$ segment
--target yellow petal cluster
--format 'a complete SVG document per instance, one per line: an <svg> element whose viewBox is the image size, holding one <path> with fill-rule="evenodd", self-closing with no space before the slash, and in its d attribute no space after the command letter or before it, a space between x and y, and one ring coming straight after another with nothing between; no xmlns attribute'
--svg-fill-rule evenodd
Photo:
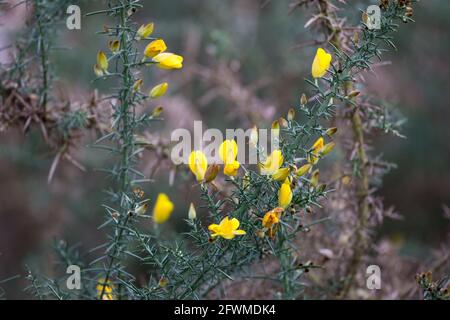
<svg viewBox="0 0 450 320"><path fill-rule="evenodd" d="M281 166L283 164L284 158L280 150L276 149L278 150L275 150L268 156L264 162L260 163L260 171L262 175L271 175L275 173Z"/></svg>
<svg viewBox="0 0 450 320"><path fill-rule="evenodd" d="M262 226L265 228L269 229L273 227L280 222L281 214L284 210L283 208L279 207L270 211L265 214L262 220Z"/></svg>
<svg viewBox="0 0 450 320"><path fill-rule="evenodd" d="M315 164L318 162L319 158L319 154L324 146L324 141L323 137L321 137L317 139L311 148L312 150L310 155L309 156L308 162L311 164Z"/></svg>
<svg viewBox="0 0 450 320"><path fill-rule="evenodd" d="M221 220L220 224L211 224L208 228L211 233L211 238L221 237L225 239L229 240L233 239L236 235L244 235L247 233L243 230L238 229L240 224L239 220L235 218L229 219L228 216Z"/></svg>
<svg viewBox="0 0 450 320"><path fill-rule="evenodd" d="M289 179L286 179L281 186L278 193L278 202L279 206L283 208L287 208L290 204L292 200L293 195L290 182Z"/></svg>
<svg viewBox="0 0 450 320"><path fill-rule="evenodd" d="M235 176L241 164L236 160L238 153L238 148L237 144L235 140L226 140L219 146L219 158L223 161L224 165L224 174L228 176Z"/></svg>
<svg viewBox="0 0 450 320"><path fill-rule="evenodd" d="M109 62L108 61L107 57L103 51L99 51L97 54L97 58L96 63L94 66L94 73L99 77L104 75L108 73Z"/></svg>
<svg viewBox="0 0 450 320"><path fill-rule="evenodd" d="M314 59L312 65L312 74L313 78L319 78L323 77L326 73L331 64L332 58L331 54L327 53L324 49L320 48L318 48Z"/></svg>
<svg viewBox="0 0 450 320"><path fill-rule="evenodd" d="M201 181L205 178L205 174L207 169L208 164L207 159L205 155L202 151L192 151L189 157L188 162L189 167L192 172L196 177L197 181Z"/></svg>
<svg viewBox="0 0 450 320"><path fill-rule="evenodd" d="M114 300L113 289L114 287L110 280L106 281L105 279L102 278L98 280L96 288L97 292L97 295L98 299L105 300Z"/></svg>
<svg viewBox="0 0 450 320"><path fill-rule="evenodd" d="M153 218L156 224L161 224L165 222L169 219L174 208L174 205L166 194L162 193L160 193L157 198L153 211Z"/></svg>

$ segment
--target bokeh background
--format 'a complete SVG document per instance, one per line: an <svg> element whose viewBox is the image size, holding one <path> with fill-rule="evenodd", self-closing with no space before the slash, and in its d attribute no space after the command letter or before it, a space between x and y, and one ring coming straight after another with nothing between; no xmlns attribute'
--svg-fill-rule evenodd
<svg viewBox="0 0 450 320"><path fill-rule="evenodd" d="M176 73L150 72L141 74L148 87L164 80L171 84L168 96L161 101L165 108L165 122L150 129L151 134L167 138L173 129L181 127L191 128L193 120L202 120L207 127L219 129L268 125L296 104L302 92L309 90L304 81L308 75L315 48L306 45L316 34L304 27L310 13L302 9L290 12L291 0L264 1L252 0L173 0L144 1L145 8L137 14L136 20L142 23L152 21L156 24L155 35L164 38L170 50L185 55L184 69ZM448 41L450 29L450 1L427 0L418 2L413 13L416 23L402 26L394 39L399 51L388 53L385 58L390 64L377 68L377 76L368 78L366 90L395 107L406 119L402 129L403 138L380 134L371 138L375 148L370 152L398 165L384 179L378 194L384 197L386 206L392 206L404 219L387 221L376 231L375 238L386 238L400 245L400 253L415 259L428 259L431 251L444 241L450 225L443 215L445 205L450 205L450 131L448 123L450 116L450 45ZM54 156L45 145L37 131L31 130L25 137L17 127L0 134L0 280L19 274L20 279L1 284L10 299L24 297L23 288L27 265L52 277L55 258L52 249L54 242L62 239L86 252L105 240L105 234L96 228L103 222L104 211L100 205L108 199L104 191L111 182L95 169L107 166L110 160L105 152L88 148L94 136L84 138L76 155L77 160L87 168L84 173L67 162L59 166L52 182L47 185L47 176ZM71 101L88 100L94 89L107 96L114 84L106 82L92 82L96 51L108 49L104 38L96 33L109 21L102 17L82 17L82 30L69 32L63 24L54 24L59 30L58 43L62 49L53 51L54 66L58 79L54 94L66 95ZM142 160L144 172L153 176L157 183L148 185L143 191L153 200L158 192L167 192L173 198L176 208L171 220L174 229L182 229L181 219L186 216L189 203L197 197L183 172L177 172L174 184L169 184L170 170L164 165L156 166L149 153ZM24 12L16 11L0 15L0 42L3 46L14 39L23 30ZM375 1L346 1L341 12L353 20L358 19L359 11ZM103 1L79 2L83 14L102 7ZM151 111L155 105L142 106L143 111ZM9 56L2 51L0 59L7 60Z"/></svg>

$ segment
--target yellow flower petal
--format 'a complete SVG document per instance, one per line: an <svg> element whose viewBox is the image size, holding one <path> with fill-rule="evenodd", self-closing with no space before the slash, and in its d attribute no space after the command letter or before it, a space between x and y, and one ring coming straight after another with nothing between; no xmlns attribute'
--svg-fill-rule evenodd
<svg viewBox="0 0 450 320"><path fill-rule="evenodd" d="M241 223L237 220L239 219L234 218L230 220L232 229L235 230L239 228L240 224Z"/></svg>
<svg viewBox="0 0 450 320"><path fill-rule="evenodd" d="M152 58L163 52L167 50L167 47L163 39L158 39L149 43L146 47L144 51L144 55L147 57Z"/></svg>
<svg viewBox="0 0 450 320"><path fill-rule="evenodd" d="M219 231L220 227L220 226L216 224L212 224L208 226L208 229L213 232L217 233Z"/></svg>
<svg viewBox="0 0 450 320"><path fill-rule="evenodd" d="M312 65L312 76L315 78L319 78L323 77L330 66L332 60L332 56L323 49L322 48L318 48Z"/></svg>
<svg viewBox="0 0 450 320"><path fill-rule="evenodd" d="M208 162L207 164L207 159L204 153L200 151L192 151L189 157L188 163L190 169L196 177L197 181L201 181L204 179L207 168Z"/></svg>
<svg viewBox="0 0 450 320"><path fill-rule="evenodd" d="M237 156L238 152L238 148L237 144L235 140L226 140L220 145L219 150L219 156L221 160L222 160L224 164L230 164L234 162Z"/></svg>
<svg viewBox="0 0 450 320"><path fill-rule="evenodd" d="M225 175L230 176L236 176L238 170L240 166L240 164L239 162L235 160L233 163L226 164L224 167L224 171L223 171Z"/></svg>
<svg viewBox="0 0 450 320"><path fill-rule="evenodd" d="M321 155L324 156L331 152L334 148L335 147L335 143L333 142L331 142L327 144L322 148L321 153Z"/></svg>
<svg viewBox="0 0 450 320"><path fill-rule="evenodd" d="M306 164L302 166L297 170L296 174L298 177L302 176L308 172L312 166L309 162L308 164Z"/></svg>
<svg viewBox="0 0 450 320"><path fill-rule="evenodd" d="M312 151L308 158L308 162L311 164L315 164L317 163L319 159L319 155L322 150L324 146L324 141L323 137L319 137L313 145L311 149L312 149Z"/></svg>
<svg viewBox="0 0 450 320"><path fill-rule="evenodd" d="M274 150L267 158L264 162L260 164L260 166L261 174L266 175L271 175L275 173L281 166L283 164L284 158L281 152L281 150Z"/></svg>
<svg viewBox="0 0 450 320"><path fill-rule="evenodd" d="M164 223L165 222L169 219L172 212L174 208L174 204L172 203L167 195L163 193L160 193L157 198L154 209L153 210L153 216L155 223L160 224Z"/></svg>
<svg viewBox="0 0 450 320"><path fill-rule="evenodd" d="M97 297L102 300L114 300L113 289L114 287L110 280L106 281L106 283L104 278L102 278L98 280L96 288L97 292Z"/></svg>
<svg viewBox="0 0 450 320"><path fill-rule="evenodd" d="M312 173L310 180L310 184L314 187L317 187L319 183L319 181L320 173L318 169L316 170Z"/></svg>
<svg viewBox="0 0 450 320"><path fill-rule="evenodd" d="M279 190L278 195L279 206L283 208L285 208L289 206L292 200L293 195L292 192L289 180L287 178L286 180L281 186Z"/></svg>
<svg viewBox="0 0 450 320"><path fill-rule="evenodd" d="M98 68L105 72L108 70L108 66L109 66L108 60L104 52L103 51L99 51L97 54L97 64Z"/></svg>
<svg viewBox="0 0 450 320"><path fill-rule="evenodd" d="M165 52L157 54L154 58L153 56L153 61L156 62L158 67L164 69L178 69L182 68L183 57L172 53L168 53Z"/></svg>
<svg viewBox="0 0 450 320"><path fill-rule="evenodd" d="M272 179L273 179L280 182L285 181L288 176L290 172L290 169L288 168L281 168L277 170L272 174Z"/></svg>

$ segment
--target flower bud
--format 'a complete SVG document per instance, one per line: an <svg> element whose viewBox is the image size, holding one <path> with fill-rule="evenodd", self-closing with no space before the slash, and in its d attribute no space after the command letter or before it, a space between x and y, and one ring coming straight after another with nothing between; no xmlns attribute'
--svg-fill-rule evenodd
<svg viewBox="0 0 450 320"><path fill-rule="evenodd" d="M120 46L120 42L117 40L112 40L111 42L110 40L108 45L111 52L116 53L118 50L119 52Z"/></svg>
<svg viewBox="0 0 450 320"><path fill-rule="evenodd" d="M331 138L337 131L338 129L336 127L332 127L326 130L326 135Z"/></svg>
<svg viewBox="0 0 450 320"><path fill-rule="evenodd" d="M149 94L149 96L153 99L155 99L164 96L167 91L168 87L168 83L166 82L164 82L152 88Z"/></svg>
<svg viewBox="0 0 450 320"><path fill-rule="evenodd" d="M219 170L219 165L218 165L214 163L209 166L208 167L205 173L205 177L204 178L206 183L209 183L213 181L217 177Z"/></svg>
<svg viewBox="0 0 450 320"><path fill-rule="evenodd" d="M347 95L348 100L349 99L351 99L359 95L360 93L360 91L355 90L351 92Z"/></svg>
<svg viewBox="0 0 450 320"><path fill-rule="evenodd" d="M135 214L140 215L144 215L146 212L148 208L148 203L144 203L144 204L138 207L134 210Z"/></svg>
<svg viewBox="0 0 450 320"><path fill-rule="evenodd" d="M256 147L258 143L258 128L255 126L254 126L251 131L249 139L249 143L254 147Z"/></svg>
<svg viewBox="0 0 450 320"><path fill-rule="evenodd" d="M189 209L188 213L188 217L191 221L192 220L196 219L196 210L193 204L194 203L191 203Z"/></svg>
<svg viewBox="0 0 450 320"><path fill-rule="evenodd" d="M310 179L310 183L313 187L317 187L319 182L320 174L319 170L317 168L312 174Z"/></svg>
<svg viewBox="0 0 450 320"><path fill-rule="evenodd" d="M299 177L300 177L306 174L311 169L312 165L309 163L307 164L306 164L302 166L296 171L296 175Z"/></svg>
<svg viewBox="0 0 450 320"><path fill-rule="evenodd" d="M144 39L151 35L153 33L154 27L154 23L149 23L146 25L141 25L137 32L137 35L139 39Z"/></svg>
<svg viewBox="0 0 450 320"><path fill-rule="evenodd" d="M321 153L321 155L324 156L331 152L335 146L335 143L333 142L331 142L327 144L322 148Z"/></svg>
<svg viewBox="0 0 450 320"><path fill-rule="evenodd" d="M308 100L305 94L303 93L300 100L301 105L303 106L307 104Z"/></svg>
<svg viewBox="0 0 450 320"><path fill-rule="evenodd" d="M155 117L159 117L161 114L163 110L163 107L161 106L157 106L153 111L152 116Z"/></svg>
<svg viewBox="0 0 450 320"><path fill-rule="evenodd" d="M287 115L287 119L288 121L292 121L295 117L295 110L292 108L290 108Z"/></svg>

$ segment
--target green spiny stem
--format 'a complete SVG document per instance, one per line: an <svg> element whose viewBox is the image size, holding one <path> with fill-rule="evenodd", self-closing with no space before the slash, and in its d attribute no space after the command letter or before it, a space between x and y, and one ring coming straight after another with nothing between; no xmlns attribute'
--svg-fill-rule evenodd
<svg viewBox="0 0 450 320"><path fill-rule="evenodd" d="M130 6L130 1L127 1L120 7L116 9L120 11L120 22L119 26L120 38L120 57L123 67L121 72L123 84L119 99L120 103L120 120L118 126L118 131L120 136L119 143L121 143L121 160L119 170L119 187L118 192L123 203L123 197L129 192L131 179L129 174L130 166L130 161L134 152L134 142L133 138L134 132L134 112L129 112L133 105L133 97L131 94L131 89L133 85L133 75L129 63L128 36L129 32L128 17L128 9ZM116 227L115 234L113 241L114 247L106 273L100 299L103 297L108 282L115 262L121 250L121 244L124 231L129 221L130 216L129 209L125 206L122 213L125 218L120 220ZM121 276L119 271L118 277Z"/></svg>

